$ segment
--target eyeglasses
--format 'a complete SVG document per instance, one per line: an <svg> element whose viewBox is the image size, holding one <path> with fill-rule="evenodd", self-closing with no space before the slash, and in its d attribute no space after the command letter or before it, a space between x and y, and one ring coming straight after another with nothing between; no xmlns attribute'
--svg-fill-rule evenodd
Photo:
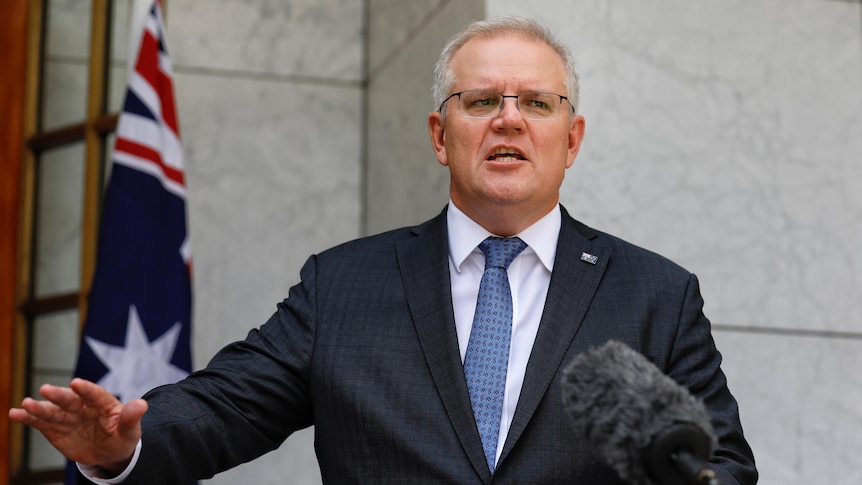
<svg viewBox="0 0 862 485"><path fill-rule="evenodd" d="M515 95L504 95L500 92L480 90L468 90L451 94L442 102L438 111L443 112L444 105L453 97L458 97L460 111L463 116L471 118L492 118L498 116L502 110L505 98L515 98L517 108L525 119L536 120L549 120L557 118L562 110L562 106L564 99L573 113L575 109L566 96L551 93L539 92L532 92Z"/></svg>

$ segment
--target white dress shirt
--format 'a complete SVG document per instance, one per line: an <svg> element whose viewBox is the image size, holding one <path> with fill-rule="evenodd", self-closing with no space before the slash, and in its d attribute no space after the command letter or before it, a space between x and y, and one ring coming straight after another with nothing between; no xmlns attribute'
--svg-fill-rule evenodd
<svg viewBox="0 0 862 485"><path fill-rule="evenodd" d="M133 470L139 458L143 441L139 439L131 461L124 471L120 475L113 477L108 477L105 471L96 466L85 465L77 463L78 470L90 481L98 485L112 485L121 484Z"/></svg>
<svg viewBox="0 0 862 485"><path fill-rule="evenodd" d="M506 385L496 458L499 460L517 405L524 379L526 368L538 330L549 286L561 224L561 213L558 205L544 217L517 235L529 246L513 260L508 269L509 284L512 292L513 320ZM463 363L471 331L481 278L484 271L485 256L477 246L492 234L468 217L450 201L447 213L449 248L449 264L454 314L461 359Z"/></svg>

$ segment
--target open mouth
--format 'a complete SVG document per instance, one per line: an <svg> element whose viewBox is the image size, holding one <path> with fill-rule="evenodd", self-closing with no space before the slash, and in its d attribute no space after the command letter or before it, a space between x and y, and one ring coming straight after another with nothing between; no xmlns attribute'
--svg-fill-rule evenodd
<svg viewBox="0 0 862 485"><path fill-rule="evenodd" d="M525 160L525 158L517 149L502 147L498 147L500 148L495 149L491 155L486 158L486 160L500 162L512 162L516 161Z"/></svg>

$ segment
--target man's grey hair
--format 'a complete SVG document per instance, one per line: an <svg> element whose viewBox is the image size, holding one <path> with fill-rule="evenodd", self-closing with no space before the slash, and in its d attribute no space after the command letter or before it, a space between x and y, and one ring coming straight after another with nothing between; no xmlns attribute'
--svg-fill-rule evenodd
<svg viewBox="0 0 862 485"><path fill-rule="evenodd" d="M516 35L532 40L543 42L549 46L561 57L566 73L566 95L577 113L579 90L579 81L573 58L567 46L557 40L549 30L535 20L521 17L501 16L474 22L452 38L442 51L434 71L434 84L432 89L434 100L434 109L439 109L441 105L448 96L456 80L450 66L454 54L469 41L475 38L491 38L509 35Z"/></svg>

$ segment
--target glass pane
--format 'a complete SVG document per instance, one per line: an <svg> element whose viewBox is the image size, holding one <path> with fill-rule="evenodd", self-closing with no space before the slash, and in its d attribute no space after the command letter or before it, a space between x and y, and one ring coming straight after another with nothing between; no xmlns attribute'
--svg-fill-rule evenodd
<svg viewBox="0 0 862 485"><path fill-rule="evenodd" d="M47 383L62 386L67 386L74 370L78 347L78 314L77 309L38 316L34 321L31 345L32 365L29 395L37 398L40 385ZM65 460L39 432L28 428L29 438L29 470L36 471L60 468L65 467Z"/></svg>
<svg viewBox="0 0 862 485"><path fill-rule="evenodd" d="M49 0L47 4L46 45L46 56L44 60L44 83L41 130L47 130L83 121L86 115L86 98L88 82L88 65L89 61L92 1L86 0Z"/></svg>
<svg viewBox="0 0 862 485"><path fill-rule="evenodd" d="M65 467L66 459L45 439L41 433L27 426L26 431L29 436L29 464L28 469L31 471L40 471ZM37 398L39 386L44 383L49 383L61 386L67 386L71 376L71 371L66 375L57 375L53 373L43 374L33 374L33 378L31 382L31 387L33 390L32 396Z"/></svg>
<svg viewBox="0 0 862 485"><path fill-rule="evenodd" d="M47 0L46 54L50 57L74 58L85 62L89 58L90 44L90 34L92 22L92 0Z"/></svg>
<svg viewBox="0 0 862 485"><path fill-rule="evenodd" d="M56 450L39 431L28 427L27 431L29 435L29 471L42 471L64 467L66 463L66 458Z"/></svg>
<svg viewBox="0 0 862 485"><path fill-rule="evenodd" d="M76 362L79 342L79 326L77 309L37 316L32 326L33 330L31 343L33 372L45 374L51 373L61 376L67 376L72 374Z"/></svg>
<svg viewBox="0 0 862 485"><path fill-rule="evenodd" d="M87 102L88 68L86 61L81 62L73 61L59 61L48 59L44 65L44 96L42 108L41 130L45 131L84 121L86 117Z"/></svg>
<svg viewBox="0 0 862 485"><path fill-rule="evenodd" d="M112 65L109 71L109 87L107 103L107 107L108 113L116 113L120 111L124 99L128 77L126 67L118 65Z"/></svg>
<svg viewBox="0 0 862 485"><path fill-rule="evenodd" d="M112 18L110 66L108 82L108 113L118 112L121 107L127 82L128 59L133 58L134 54L130 52L129 37L129 31L132 13L132 0L112 0Z"/></svg>
<svg viewBox="0 0 862 485"><path fill-rule="evenodd" d="M130 25L133 7L133 0L112 0L111 3L112 12L111 17L111 60L125 63L128 56L128 51L130 47L128 46L129 26Z"/></svg>
<svg viewBox="0 0 862 485"><path fill-rule="evenodd" d="M35 297L78 291L80 274L81 234L85 149L82 142L43 153L38 163L36 223L35 274Z"/></svg>

